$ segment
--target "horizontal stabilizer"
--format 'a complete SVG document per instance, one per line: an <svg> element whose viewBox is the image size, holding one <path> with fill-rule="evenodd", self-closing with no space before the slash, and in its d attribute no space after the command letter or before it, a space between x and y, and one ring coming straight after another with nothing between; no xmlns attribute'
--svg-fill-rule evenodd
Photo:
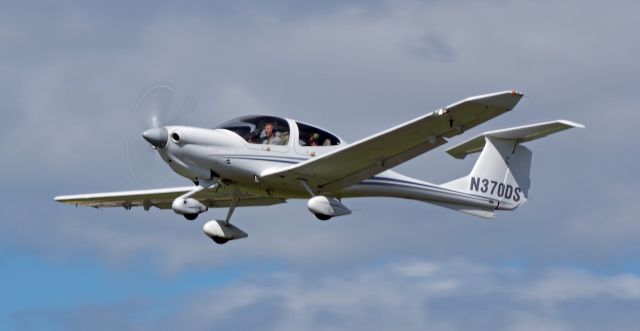
<svg viewBox="0 0 640 331"><path fill-rule="evenodd" d="M551 134L571 128L584 128L584 125L565 120L557 120L546 122L516 127L486 132L479 135L453 147L447 150L447 153L458 159L463 159L467 155L482 151L485 145L485 137L492 137L507 140L515 140L519 143L526 142L547 136Z"/></svg>

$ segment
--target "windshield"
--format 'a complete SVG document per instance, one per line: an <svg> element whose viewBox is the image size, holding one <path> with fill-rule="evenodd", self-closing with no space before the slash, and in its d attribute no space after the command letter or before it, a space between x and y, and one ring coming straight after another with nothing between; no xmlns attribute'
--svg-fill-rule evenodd
<svg viewBox="0 0 640 331"><path fill-rule="evenodd" d="M225 129L233 132L239 135L249 143L256 144L287 145L289 141L289 126L286 120L281 118L269 116L247 116L232 120L222 124L214 129Z"/></svg>

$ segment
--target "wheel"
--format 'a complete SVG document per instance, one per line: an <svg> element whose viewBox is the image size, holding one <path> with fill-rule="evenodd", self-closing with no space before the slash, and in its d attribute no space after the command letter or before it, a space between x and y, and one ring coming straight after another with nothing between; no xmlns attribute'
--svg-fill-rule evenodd
<svg viewBox="0 0 640 331"><path fill-rule="evenodd" d="M215 236L210 238L216 243L221 245L226 243L230 240L225 238Z"/></svg>
<svg viewBox="0 0 640 331"><path fill-rule="evenodd" d="M198 216L198 214L184 214L183 216L188 220L195 220Z"/></svg>
<svg viewBox="0 0 640 331"><path fill-rule="evenodd" d="M323 221L328 220L332 217L327 215L321 214L314 214L318 219Z"/></svg>

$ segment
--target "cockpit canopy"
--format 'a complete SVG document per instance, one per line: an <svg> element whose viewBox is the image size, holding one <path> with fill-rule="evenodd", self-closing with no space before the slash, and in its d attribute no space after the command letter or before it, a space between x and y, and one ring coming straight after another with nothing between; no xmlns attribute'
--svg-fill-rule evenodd
<svg viewBox="0 0 640 331"><path fill-rule="evenodd" d="M270 116L245 116L224 123L214 128L217 129L225 129L233 132L237 134L249 143L255 144L288 145L291 131L287 120L282 118ZM339 138L334 135L323 130L307 124L299 122L294 122L297 126L299 134L298 144L301 146L328 146L339 145L341 142Z"/></svg>

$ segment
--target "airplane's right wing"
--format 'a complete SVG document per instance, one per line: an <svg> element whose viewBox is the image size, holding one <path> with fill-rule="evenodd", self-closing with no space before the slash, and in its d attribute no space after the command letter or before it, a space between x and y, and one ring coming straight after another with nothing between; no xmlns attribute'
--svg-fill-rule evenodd
<svg viewBox="0 0 640 331"><path fill-rule="evenodd" d="M273 187L291 185L299 185L298 180L304 180L319 192L332 192L354 184L424 153L447 142L445 138L450 138L514 108L523 95L515 91L505 91L496 93L471 97L382 132L371 136L324 155L288 167L268 169L261 174L260 179L264 184Z"/></svg>

